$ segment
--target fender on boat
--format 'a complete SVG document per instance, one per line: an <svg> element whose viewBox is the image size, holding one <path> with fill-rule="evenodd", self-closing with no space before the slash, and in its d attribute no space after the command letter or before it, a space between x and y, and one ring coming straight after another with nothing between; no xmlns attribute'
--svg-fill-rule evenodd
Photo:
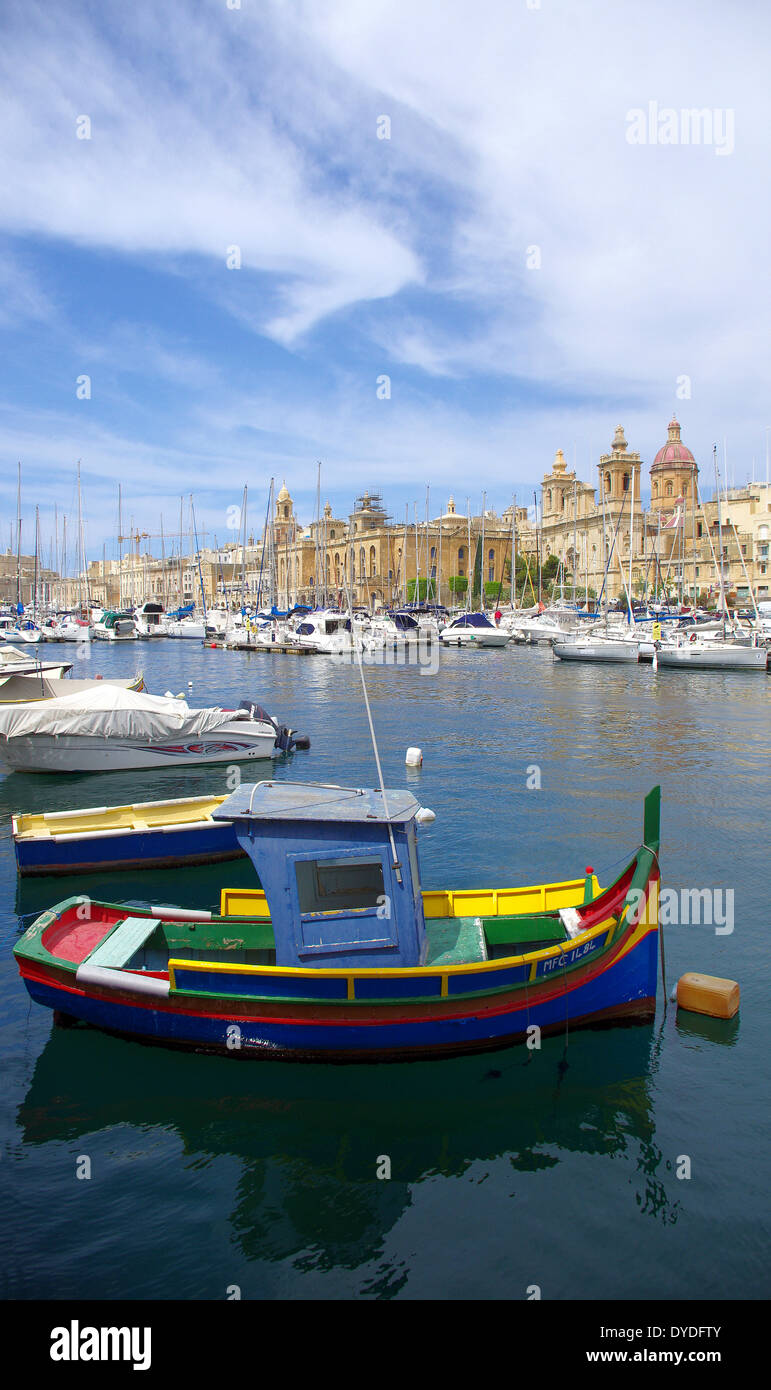
<svg viewBox="0 0 771 1390"><path fill-rule="evenodd" d="M86 986L91 985L127 991L134 993L166 998L169 994L170 987L169 980L124 970L84 963L77 969L75 977L77 983Z"/></svg>

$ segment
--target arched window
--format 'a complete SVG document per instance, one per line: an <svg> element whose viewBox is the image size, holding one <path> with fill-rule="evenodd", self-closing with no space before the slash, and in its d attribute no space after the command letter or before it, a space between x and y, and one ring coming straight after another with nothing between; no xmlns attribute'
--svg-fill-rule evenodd
<svg viewBox="0 0 771 1390"><path fill-rule="evenodd" d="M330 539L335 539L335 530L331 528L329 535L330 535Z"/></svg>
<svg viewBox="0 0 771 1390"><path fill-rule="evenodd" d="M376 550L374 546L370 546L370 576L373 577L377 574L376 559Z"/></svg>
<svg viewBox="0 0 771 1390"><path fill-rule="evenodd" d="M495 553L494 549L490 549L488 553L488 577L489 581L494 581L495 577Z"/></svg>
<svg viewBox="0 0 771 1390"><path fill-rule="evenodd" d="M565 495L563 491L560 495L560 499L561 509L563 512L565 509Z"/></svg>
<svg viewBox="0 0 771 1390"><path fill-rule="evenodd" d="M458 576L463 577L465 573L465 557L466 553L465 549L462 545L458 551Z"/></svg>
<svg viewBox="0 0 771 1390"><path fill-rule="evenodd" d="M625 492L629 490L629 474L625 473L623 476L623 491Z"/></svg>
<svg viewBox="0 0 771 1390"><path fill-rule="evenodd" d="M548 504L550 511L552 507L552 491L550 488L548 491Z"/></svg>
<svg viewBox="0 0 771 1390"><path fill-rule="evenodd" d="M659 490L657 481L654 481L653 486L653 496L658 498L658 492Z"/></svg>
<svg viewBox="0 0 771 1390"><path fill-rule="evenodd" d="M666 483L665 491L666 497L671 497L673 494L673 483L670 481Z"/></svg>
<svg viewBox="0 0 771 1390"><path fill-rule="evenodd" d="M611 489L611 477L610 473L606 473L605 478L605 489L606 493L610 493Z"/></svg>
<svg viewBox="0 0 771 1390"><path fill-rule="evenodd" d="M285 503L284 508L284 517L287 518L289 517L289 505Z"/></svg>
<svg viewBox="0 0 771 1390"><path fill-rule="evenodd" d="M359 566L360 580L364 580L366 576L366 562L365 551L362 546L359 553Z"/></svg>

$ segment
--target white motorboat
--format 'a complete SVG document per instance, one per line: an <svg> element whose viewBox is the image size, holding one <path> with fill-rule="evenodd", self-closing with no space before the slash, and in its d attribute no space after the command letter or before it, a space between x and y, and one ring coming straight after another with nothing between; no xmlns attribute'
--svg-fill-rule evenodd
<svg viewBox="0 0 771 1390"><path fill-rule="evenodd" d="M246 701L236 711L219 708L192 709L182 700L136 692L99 682L98 688L42 702L0 707L0 759L9 769L17 771L70 773L126 770L170 766L232 763L270 758L295 747L308 747L308 740L277 724L260 708Z"/></svg>
<svg viewBox="0 0 771 1390"><path fill-rule="evenodd" d="M72 669L72 662L65 662L43 661L30 653L21 651L11 645L2 645L0 649L0 676L15 674L19 675L42 674L48 677L59 678L63 676Z"/></svg>
<svg viewBox="0 0 771 1390"><path fill-rule="evenodd" d="M493 647L504 647L510 639L511 635L508 629L497 628L483 612L467 612L454 617L440 632L440 639L444 646Z"/></svg>
<svg viewBox="0 0 771 1390"><path fill-rule="evenodd" d="M133 617L137 635L140 639L146 639L155 638L167 635L167 625L163 605L156 602L148 601L134 609Z"/></svg>
<svg viewBox="0 0 771 1390"><path fill-rule="evenodd" d="M351 618L347 613L329 609L322 609L305 614L295 628L294 639L298 646L310 647L316 652L330 654L354 651Z"/></svg>
<svg viewBox="0 0 771 1390"><path fill-rule="evenodd" d="M132 614L109 611L104 611L100 618L93 624L93 635L96 640L115 641L137 640L138 635Z"/></svg>

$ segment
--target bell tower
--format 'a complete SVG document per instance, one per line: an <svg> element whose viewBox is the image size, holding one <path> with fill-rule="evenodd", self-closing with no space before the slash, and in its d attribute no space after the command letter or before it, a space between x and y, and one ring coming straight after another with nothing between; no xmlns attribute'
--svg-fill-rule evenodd
<svg viewBox="0 0 771 1390"><path fill-rule="evenodd" d="M638 452L629 451L623 428L620 424L616 429L610 453L602 455L598 465L600 477L600 496L604 501L605 507L610 509L619 508L627 501L632 490L636 509L640 506L640 488L641 460Z"/></svg>

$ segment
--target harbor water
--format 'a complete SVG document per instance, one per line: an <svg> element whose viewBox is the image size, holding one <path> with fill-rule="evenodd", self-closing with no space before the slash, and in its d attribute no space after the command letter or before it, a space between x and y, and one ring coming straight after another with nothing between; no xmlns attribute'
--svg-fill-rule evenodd
<svg viewBox="0 0 771 1390"><path fill-rule="evenodd" d="M561 664L546 647L441 651L436 672L391 664L364 668L387 786L408 787L437 820L419 831L423 887L504 886L581 876L589 864L606 884L640 843L643 795L662 784L662 885L700 891L722 907L719 921L664 925L667 990L688 969L734 979L742 986L740 1015L727 1024L666 1007L661 982L655 1023L551 1036L538 1050L520 1047L429 1063L336 1066L197 1056L55 1025L49 1011L30 1003L10 951L35 913L76 892L116 902L147 901L216 908L221 887L255 882L248 860L200 868L16 881L10 814L227 791L225 767L75 776L5 775L1 781L0 881L2 1000L2 1293L5 1298L218 1299L352 1298L753 1299L767 1297L769 1022L768 838L771 815L771 676ZM327 658L212 650L193 642L94 643L73 675L131 675L142 669L151 693L184 692L194 706L253 700L311 739L311 750L248 771L249 776L373 786L376 776L358 670ZM423 749L422 769L404 767L409 746ZM75 647L57 646L44 654L74 660Z"/></svg>

